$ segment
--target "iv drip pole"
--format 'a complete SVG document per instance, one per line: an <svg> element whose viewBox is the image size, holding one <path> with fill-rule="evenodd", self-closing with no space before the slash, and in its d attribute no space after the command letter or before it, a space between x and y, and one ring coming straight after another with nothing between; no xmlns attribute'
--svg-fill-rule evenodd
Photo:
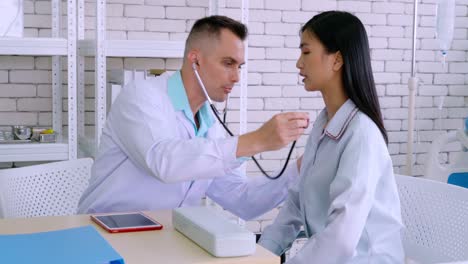
<svg viewBox="0 0 468 264"><path fill-rule="evenodd" d="M412 53L411 76L408 81L408 94L409 98L408 111L408 126L407 145L406 162L405 175L413 175L413 151L414 135L414 131L415 101L416 91L418 87L418 79L415 75L415 66L416 62L415 57L417 41L416 36L417 36L418 12L418 0L414 0L413 7L414 7L413 18Z"/></svg>

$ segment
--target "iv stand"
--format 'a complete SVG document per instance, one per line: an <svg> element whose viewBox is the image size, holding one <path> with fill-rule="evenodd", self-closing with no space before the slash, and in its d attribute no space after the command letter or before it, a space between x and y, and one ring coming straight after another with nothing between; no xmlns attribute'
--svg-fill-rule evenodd
<svg viewBox="0 0 468 264"><path fill-rule="evenodd" d="M415 75L415 56L417 40L416 38L417 34L417 27L418 19L417 21L418 5L418 0L414 0L413 7L414 5L413 20L413 29L412 52L411 76L408 81L408 93L409 98L408 111L408 128L407 145L406 162L405 175L413 175L413 147L414 139L415 99L416 93L418 86L418 79Z"/></svg>

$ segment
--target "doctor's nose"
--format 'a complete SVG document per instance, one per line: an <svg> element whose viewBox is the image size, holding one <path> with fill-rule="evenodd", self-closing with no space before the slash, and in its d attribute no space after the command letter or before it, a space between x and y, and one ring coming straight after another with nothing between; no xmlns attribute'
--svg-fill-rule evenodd
<svg viewBox="0 0 468 264"><path fill-rule="evenodd" d="M236 83L239 82L240 78L240 69L236 69L238 70L234 70L231 75L231 81Z"/></svg>

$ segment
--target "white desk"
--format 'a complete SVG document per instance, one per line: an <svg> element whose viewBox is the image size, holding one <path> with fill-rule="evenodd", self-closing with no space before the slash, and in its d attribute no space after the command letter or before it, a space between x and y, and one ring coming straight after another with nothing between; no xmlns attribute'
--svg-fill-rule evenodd
<svg viewBox="0 0 468 264"><path fill-rule="evenodd" d="M234 258L218 258L214 257L177 231L172 226L172 220L171 211L155 211L151 212L144 212L165 226L162 230L125 233L108 233L95 224L90 220L88 215L44 217L21 219L0 219L0 234L15 234L57 230L62 229L87 225L93 225L124 259L127 264L163 263L172 264L183 264L187 263L208 264L276 264L280 263L280 258L258 245L255 254L251 256Z"/></svg>

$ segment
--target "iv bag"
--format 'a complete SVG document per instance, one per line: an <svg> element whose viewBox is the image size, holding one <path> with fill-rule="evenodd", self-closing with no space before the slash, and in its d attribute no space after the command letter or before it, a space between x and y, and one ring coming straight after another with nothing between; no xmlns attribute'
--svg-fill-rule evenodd
<svg viewBox="0 0 468 264"><path fill-rule="evenodd" d="M447 52L450 48L453 37L454 31L455 7L455 0L438 0L436 18L437 16L436 35L437 39L441 53L443 57L443 62L445 65L445 59Z"/></svg>
<svg viewBox="0 0 468 264"><path fill-rule="evenodd" d="M6 37L4 36L15 37L22 37L23 31L23 0L0 0L0 37Z"/></svg>

